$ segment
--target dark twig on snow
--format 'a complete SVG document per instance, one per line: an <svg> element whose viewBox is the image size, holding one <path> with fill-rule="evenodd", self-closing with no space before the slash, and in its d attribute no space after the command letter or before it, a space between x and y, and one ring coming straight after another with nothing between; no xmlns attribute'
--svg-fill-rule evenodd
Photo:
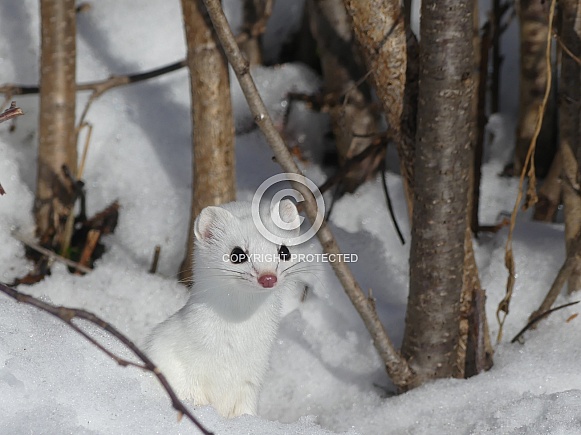
<svg viewBox="0 0 581 435"><path fill-rule="evenodd" d="M151 274L155 274L157 270L158 265L161 251L161 247L160 245L156 245L155 247L154 254L151 266L148 272Z"/></svg>
<svg viewBox="0 0 581 435"><path fill-rule="evenodd" d="M579 301L574 301L548 310L541 313L532 318L527 324L511 341L511 343L517 342L527 330L531 329L536 323L545 318L552 313L559 310L579 303Z"/></svg>
<svg viewBox="0 0 581 435"><path fill-rule="evenodd" d="M0 291L17 301L23 303L33 306L48 313L64 322L103 352L114 360L123 367L130 366L136 367L152 373L155 375L170 398L174 409L178 410L178 419L184 415L194 424L198 427L203 434L209 435L213 434L201 424L178 398L165 377L149 358L130 340L123 334L110 324L94 314L85 310L53 305L44 302L29 295L24 294L0 282ZM106 331L116 338L138 358L143 363L136 363L122 358L116 355L107 349L73 322L74 318L82 319L87 321Z"/></svg>

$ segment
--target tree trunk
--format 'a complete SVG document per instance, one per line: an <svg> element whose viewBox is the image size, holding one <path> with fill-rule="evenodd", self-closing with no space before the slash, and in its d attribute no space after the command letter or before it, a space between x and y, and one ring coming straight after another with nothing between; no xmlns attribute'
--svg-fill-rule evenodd
<svg viewBox="0 0 581 435"><path fill-rule="evenodd" d="M214 34L212 25L205 13L205 8L201 0L181 0L188 51L187 57L191 80L193 139L193 181L191 217L188 236L186 256L181 266L180 275L181 282L190 283L192 276L193 238L193 222L201 210L208 205L217 205L236 200L235 176L234 128L227 61Z"/></svg>
<svg viewBox="0 0 581 435"><path fill-rule="evenodd" d="M478 3L474 1L473 28L474 72L473 81L479 85L473 95L472 108L471 133L472 143L470 161L468 205L467 210L467 226L465 231L464 252L464 265L463 286L461 300L461 315L459 327L460 332L458 348L457 371L457 377L469 377L479 373L491 367L493 350L491 345L485 309L485 293L481 286L473 248L473 234L477 233L480 175L480 167L482 159L482 146L485 121L486 73L488 45L487 40L489 34L486 30L482 41L480 37Z"/></svg>
<svg viewBox="0 0 581 435"><path fill-rule="evenodd" d="M581 67L564 49L561 56L561 70L559 86L559 107L560 153L562 157L564 183L563 184L563 201L565 209L565 232L567 252L571 249L573 243L581 230L581 199L578 194L579 186L579 163L580 145L579 141L580 127L580 110L579 103L581 96ZM561 9L561 17L560 36L564 46L578 56L581 52L581 8L577 0L561 0L559 4ZM568 293L581 290L581 263L577 257L568 281ZM577 188L577 192L572 187Z"/></svg>
<svg viewBox="0 0 581 435"><path fill-rule="evenodd" d="M40 0L41 20L40 103L39 134L39 147L36 198L34 206L37 231L41 244L56 251L60 250L64 242L63 238L64 224L73 207L74 196L71 184L64 175L63 166L68 167L72 174L76 174L77 158L75 122L76 74L76 17L74 0Z"/></svg>
<svg viewBox="0 0 581 435"><path fill-rule="evenodd" d="M471 164L471 117L475 85L473 76L474 58L472 38L473 1L458 2L454 0L423 0L421 9L420 82L418 114L418 133L414 173L414 205L410 259L410 287L402 352L416 373L415 387L435 378L455 376L459 338L460 302L463 283L465 236L468 220L469 169Z"/></svg>
<svg viewBox="0 0 581 435"><path fill-rule="evenodd" d="M244 23L243 27L244 31L248 33L248 39L241 43L241 49L246 56L251 66L256 65L260 65L263 63L262 44L262 34L266 27L266 22L272 7L271 0L244 0L243 12L244 16ZM260 24L259 28L257 28L257 24Z"/></svg>
<svg viewBox="0 0 581 435"><path fill-rule="evenodd" d="M408 132L401 124L406 121L404 114L408 58L407 57L407 37L401 2L397 0L371 0L367 1L353 0L343 0L348 13L352 19L354 32L361 47L367 68L371 73L371 78L382 104L384 112L398 150L400 165L409 212L413 209L412 197L413 167L413 140L406 140L403 135Z"/></svg>
<svg viewBox="0 0 581 435"><path fill-rule="evenodd" d="M340 164L360 153L370 145L379 132L379 121L377 111L372 109L371 90L365 82L356 87L356 83L367 73L357 47L354 45L351 22L342 0L309 0L307 5L311 31L317 43L324 80L324 92L334 101L330 108L331 124L336 143ZM347 173L342 182L343 189L348 192L352 192L361 184L376 173L378 166L384 158L384 154L369 157L355 169Z"/></svg>
<svg viewBox="0 0 581 435"><path fill-rule="evenodd" d="M520 87L519 116L516 137L516 143L514 165L515 173L520 174L533 136L541 104L547 83L547 65L545 55L547 40L549 15L548 10L548 4L542 0L520 0L518 9L520 24ZM544 117L541 131L537 143L535 154L535 166L537 170L537 176L543 177L546 173L555 151L553 144L552 129L553 118L550 114L550 107L547 107L547 112Z"/></svg>

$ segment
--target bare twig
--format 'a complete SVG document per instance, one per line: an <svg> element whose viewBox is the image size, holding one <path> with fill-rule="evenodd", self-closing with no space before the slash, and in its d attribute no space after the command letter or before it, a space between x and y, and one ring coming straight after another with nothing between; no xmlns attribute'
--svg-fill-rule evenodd
<svg viewBox="0 0 581 435"><path fill-rule="evenodd" d="M529 329L530 329L538 322L552 313L559 310L579 303L579 301L575 301L570 303L564 304L554 308L550 309L539 314L532 318L527 324L511 341L512 344L519 340L522 335Z"/></svg>
<svg viewBox="0 0 581 435"><path fill-rule="evenodd" d="M178 70L187 66L187 60L183 59L173 63L147 71L125 75L114 75L106 79L94 82L83 83L76 85L76 91L90 91L98 93L99 96L108 90L119 86L136 83L158 77ZM40 86L34 85L5 84L0 86L0 93L11 96L18 95L27 95L38 94L40 90ZM238 43L247 40L250 36L248 32L243 32L235 38ZM253 27L250 31L255 33L258 31Z"/></svg>
<svg viewBox="0 0 581 435"><path fill-rule="evenodd" d="M4 111L0 114L0 123L7 121L16 117L24 114L24 113L20 108L16 106L16 102L12 101L9 108Z"/></svg>
<svg viewBox="0 0 581 435"><path fill-rule="evenodd" d="M165 377L150 359L128 338L109 323L92 313L82 309L77 309L61 306L55 306L44 302L29 295L24 294L0 282L0 291L19 302L34 306L39 309L48 313L64 322L103 352L114 360L123 367L130 366L136 367L152 373L155 375L169 396L171 400L173 408L178 412L180 419L183 414L199 428L202 433L208 435L212 434L194 417L188 409L178 398ZM91 336L76 325L73 321L74 318L82 319L87 321L106 331L117 339L137 357L143 364L137 363L122 358L107 349Z"/></svg>
<svg viewBox="0 0 581 435"><path fill-rule="evenodd" d="M227 57L234 70L255 120L273 151L277 161L287 173L301 174L300 170L292 158L283 140L275 127L263 101L249 72L248 62L243 56L238 46L222 9L220 0L204 0L208 12ZM377 313L356 281L348 265L341 261L331 263L334 270L345 291L351 300L371 335L375 346L386 367L388 374L396 385L401 388L405 387L412 381L414 374L407 362L399 353L392 343L378 317ZM318 215L318 211L315 199L312 192L305 186L299 183L293 183L293 187L303 195L306 213L310 221L314 222ZM331 254L339 254L340 250L334 236L324 221L317 234L325 253Z"/></svg>
<svg viewBox="0 0 581 435"><path fill-rule="evenodd" d="M87 240L80 257L79 264L86 266L88 265L92 256L101 236L101 231L97 229L90 229L87 234Z"/></svg>
<svg viewBox="0 0 581 435"><path fill-rule="evenodd" d="M186 60L184 59L165 66L144 72L126 75L116 75L112 76L107 79L94 82L82 83L76 86L76 91L96 91L100 94L111 88L127 84L132 84L160 76L180 69L186 66ZM21 95L38 94L40 89L39 86L31 85L26 85L8 84L0 86L0 93L15 95Z"/></svg>
<svg viewBox="0 0 581 435"><path fill-rule="evenodd" d="M553 34L561 48L578 64L581 65L581 59L577 56L571 52L571 51L563 42L561 37L555 32Z"/></svg>
<svg viewBox="0 0 581 435"><path fill-rule="evenodd" d="M561 290L566 283L581 255L581 234L573 242L568 250L567 258L565 260L553 282L549 291L538 309L529 316L529 321L540 315L540 314L549 310L557 298Z"/></svg>
<svg viewBox="0 0 581 435"><path fill-rule="evenodd" d="M512 241L516 220L523 194L523 189L525 177L528 171L529 181L529 186L527 192L527 199L525 207L536 202L534 164L534 154L536 146L536 142L540 132L544 116L546 106L549 98L551 86L551 63L550 59L551 51L551 40L553 20L555 11L556 0L552 0L550 6L547 41L546 45L545 58L547 69L547 82L543 99L539 107L537 121L531 141L520 176L518 193L512 213L507 240L505 252L505 265L508 271L507 288L505 296L498 306L496 314L499 325L499 329L497 337L497 342L501 342L504 322L509 312L509 305L511 300L515 282L515 267L512 246Z"/></svg>
<svg viewBox="0 0 581 435"><path fill-rule="evenodd" d="M393 207L393 205L389 193L388 188L385 171L386 170L384 161L381 162L380 169L383 190L388 210L395 229L399 239L403 246L405 244L405 240L402 233L397 221Z"/></svg>
<svg viewBox="0 0 581 435"><path fill-rule="evenodd" d="M69 259L63 257L31 240L22 235L17 232L13 232L12 236L30 248L42 254L55 261L60 262L78 270L85 273L90 273L92 269L82 265Z"/></svg>
<svg viewBox="0 0 581 435"><path fill-rule="evenodd" d="M148 272L151 274L155 274L157 270L158 265L161 251L161 247L160 245L156 245L155 247L154 254L151 266Z"/></svg>

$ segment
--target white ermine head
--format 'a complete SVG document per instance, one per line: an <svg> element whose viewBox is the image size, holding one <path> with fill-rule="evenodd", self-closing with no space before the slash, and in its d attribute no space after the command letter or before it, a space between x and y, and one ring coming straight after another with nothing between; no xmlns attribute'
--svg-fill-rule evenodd
<svg viewBox="0 0 581 435"><path fill-rule="evenodd" d="M292 267L297 264L293 255L293 246L287 246L284 242L298 236L299 228L294 224L295 229L284 229L285 225L276 225L271 216L280 216L284 224L297 223L299 218L297 209L292 201L285 199L275 204L271 213L262 213L262 222L267 229L282 239L283 243L276 244L268 240L258 231L252 217L250 202L234 202L218 206L209 206L202 210L194 224L194 231L196 239L194 265L194 288L199 287L206 291L225 289L232 293L261 294L268 294L281 289L293 282L292 276Z"/></svg>

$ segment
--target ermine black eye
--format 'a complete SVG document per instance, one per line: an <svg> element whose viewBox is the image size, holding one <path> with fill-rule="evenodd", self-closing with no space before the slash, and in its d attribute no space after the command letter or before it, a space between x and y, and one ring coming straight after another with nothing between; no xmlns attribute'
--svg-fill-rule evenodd
<svg viewBox="0 0 581 435"><path fill-rule="evenodd" d="M287 246L283 245L281 245L278 252L280 259L284 261L287 261L291 259L291 255L289 250Z"/></svg>
<svg viewBox="0 0 581 435"><path fill-rule="evenodd" d="M239 247L235 247L231 252L230 257L230 261L234 264L238 264L246 262L248 258L247 254Z"/></svg>

